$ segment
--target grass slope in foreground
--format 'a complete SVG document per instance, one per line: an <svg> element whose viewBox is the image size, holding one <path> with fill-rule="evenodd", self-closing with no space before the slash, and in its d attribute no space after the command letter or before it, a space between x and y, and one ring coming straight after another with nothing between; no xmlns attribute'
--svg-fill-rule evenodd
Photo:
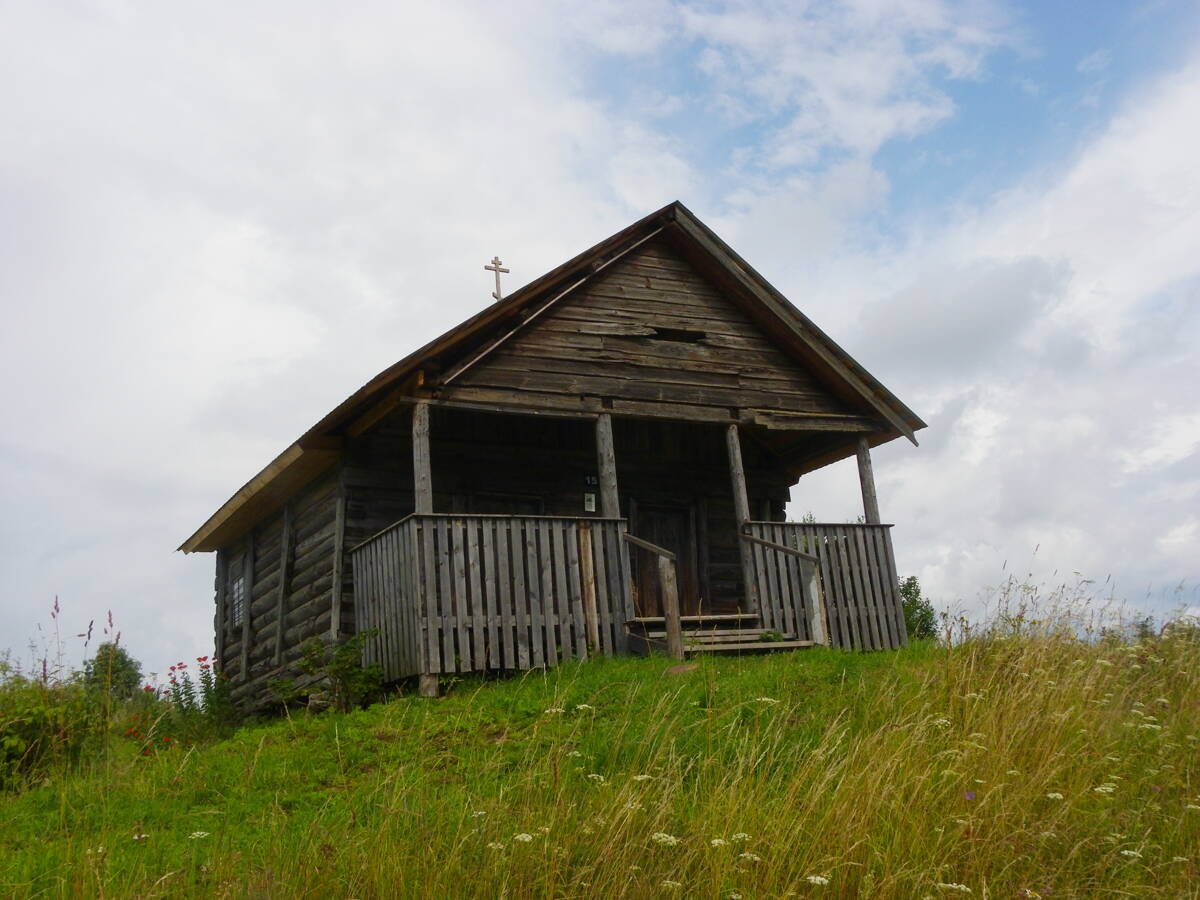
<svg viewBox="0 0 1200 900"><path fill-rule="evenodd" d="M304 717L243 729L228 741L141 758L119 756L0 802L0 893L21 897L742 897L1197 897L1200 850L1200 648L1194 629L1136 643L1082 644L1065 635L979 636L951 649L925 644L891 654L853 654L824 650L739 659L705 659L697 671L664 676L665 660L603 660L501 682L461 682L440 702L404 697L353 714Z"/></svg>

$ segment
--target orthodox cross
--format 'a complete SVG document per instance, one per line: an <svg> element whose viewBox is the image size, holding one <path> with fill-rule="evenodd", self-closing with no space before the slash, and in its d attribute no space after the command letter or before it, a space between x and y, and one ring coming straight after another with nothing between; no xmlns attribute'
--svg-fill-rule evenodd
<svg viewBox="0 0 1200 900"><path fill-rule="evenodd" d="M491 294L496 301L503 299L501 291L501 286L500 277L501 273L509 273L510 269L502 267L502 262L498 256L494 256L490 264L484 266L485 270L493 271L495 274L496 290Z"/></svg>

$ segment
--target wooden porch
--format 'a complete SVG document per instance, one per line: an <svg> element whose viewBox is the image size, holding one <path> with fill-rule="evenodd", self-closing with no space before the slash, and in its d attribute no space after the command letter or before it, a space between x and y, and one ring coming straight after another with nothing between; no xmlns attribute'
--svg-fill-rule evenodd
<svg viewBox="0 0 1200 900"><path fill-rule="evenodd" d="M517 670L556 665L560 660L660 648L680 658L686 653L720 651L757 652L828 644L849 649L893 649L906 643L896 595L896 577L888 526L747 522L743 535L748 561L746 606L735 614L680 617L674 585L675 558L668 552L628 534L625 519L423 513L410 515L354 548L351 555L360 627L379 632L366 646L365 662L381 664L387 680L457 672ZM661 616L639 616L632 554L648 552L660 557L665 608Z"/></svg>

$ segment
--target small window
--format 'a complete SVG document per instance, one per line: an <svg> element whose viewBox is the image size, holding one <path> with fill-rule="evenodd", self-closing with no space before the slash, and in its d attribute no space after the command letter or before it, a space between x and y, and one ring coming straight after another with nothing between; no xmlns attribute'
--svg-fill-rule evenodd
<svg viewBox="0 0 1200 900"><path fill-rule="evenodd" d="M237 627L241 625L245 614L245 577L239 575L232 584L230 594L230 621L231 627Z"/></svg>
<svg viewBox="0 0 1200 900"><path fill-rule="evenodd" d="M661 327L654 327L652 339L683 343L697 343L703 341L707 336L705 332L692 330Z"/></svg>

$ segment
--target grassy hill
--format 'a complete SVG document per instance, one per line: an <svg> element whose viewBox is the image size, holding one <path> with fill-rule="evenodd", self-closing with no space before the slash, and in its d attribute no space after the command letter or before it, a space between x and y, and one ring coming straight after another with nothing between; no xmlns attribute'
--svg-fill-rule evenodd
<svg viewBox="0 0 1200 900"><path fill-rule="evenodd" d="M701 897L1200 897L1200 647L1194 629L1136 643L1074 641L1067 632L979 636L950 649L924 644L891 654L852 654L826 650L743 658L710 658L688 673L669 674L666 660L603 660L502 681L459 681L437 702L405 695L349 715L298 716L240 730L229 740L140 755L130 746L19 794L0 797L0 893L17 897Z"/></svg>

